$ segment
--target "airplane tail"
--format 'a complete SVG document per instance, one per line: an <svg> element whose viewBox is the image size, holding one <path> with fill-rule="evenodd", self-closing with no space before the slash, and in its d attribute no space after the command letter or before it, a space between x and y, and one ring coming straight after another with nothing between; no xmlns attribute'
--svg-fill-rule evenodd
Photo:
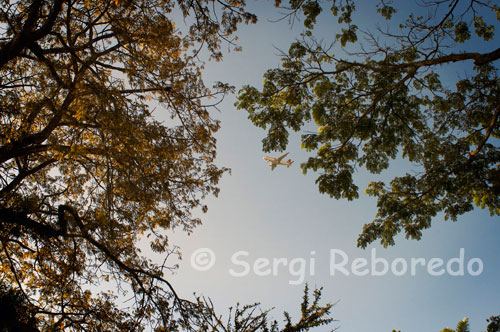
<svg viewBox="0 0 500 332"><path fill-rule="evenodd" d="M287 167L291 167L290 166L293 162L290 158L287 162Z"/></svg>

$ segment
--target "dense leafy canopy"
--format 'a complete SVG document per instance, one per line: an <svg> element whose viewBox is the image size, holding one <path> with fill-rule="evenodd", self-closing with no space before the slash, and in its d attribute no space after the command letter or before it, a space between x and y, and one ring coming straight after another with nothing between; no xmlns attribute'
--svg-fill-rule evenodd
<svg viewBox="0 0 500 332"><path fill-rule="evenodd" d="M374 220L365 226L358 240L358 246L363 247L378 239L385 246L394 244L394 236L403 231L407 238L420 239L423 229L430 227L432 218L442 211L451 220L477 206L489 209L491 214L500 214L500 151L498 141L500 134L500 81L498 77L498 60L500 56L495 30L500 20L500 7L493 1L432 0L405 4L405 8L423 15L412 14L405 20L399 22L396 8L387 1L380 1L376 10L388 23L387 29L372 29L362 33L356 22L356 0L332 1L331 12L337 17L340 28L332 45L326 45L315 37L314 28L319 15L326 6L315 0L290 1L289 14L292 19L304 18L305 31L282 56L281 67L266 71L262 90L246 85L240 92L237 107L247 111L250 119L255 125L268 130L263 143L263 151L283 150L287 147L289 131L303 131L301 147L316 154L301 165L304 173L310 170L320 173L316 181L320 192L336 198L356 199L360 195L352 175L360 166L377 175L387 169L394 158L402 157L414 166L407 173L393 178L389 184L375 180L369 184L366 193L377 198L378 211ZM452 77L457 68L467 74L454 81ZM367 42L357 42L361 34ZM313 126L318 131L308 131Z"/></svg>
<svg viewBox="0 0 500 332"><path fill-rule="evenodd" d="M0 318L0 330L49 331L247 331L296 332L330 324L332 304L320 305L321 290L315 290L311 298L306 286L298 323L285 313L285 327L268 320L268 312L257 312L257 305L237 306L223 323L209 300L187 301L180 298L163 274L173 268L165 262L160 266L141 254L138 242L146 243L167 258L178 251L169 243L166 231L178 226L190 233L201 221L192 215L194 210L207 211L201 200L208 194L218 194L217 184L225 169L214 165L217 122L209 116L215 100L232 90L222 82L208 89L201 79L200 51L204 46L213 59L221 60L221 42L231 42L239 23L255 22L257 17L245 11L243 1L121 0L19 0L0 3ZM394 193L402 189L411 198L416 187L428 203L424 217L446 208L452 217L469 209L471 196L498 213L497 150L489 141L498 135L498 83L492 62L497 53L461 55L452 59L438 52L425 60L403 43L405 51L382 49L364 64L340 60L304 40L293 44L282 68L268 73L264 93L248 87L242 95L240 106L251 110L252 119L259 125L272 127L264 149L285 148L287 134L286 125L296 130L313 118L320 128L319 134L304 136L304 146L319 153L303 167L326 171L319 180L320 189L334 196L357 197L357 189L350 178L357 162L378 173L401 145L411 161L423 163L426 171L422 176L394 181L392 192L375 183L369 189L381 199L381 209L410 215L381 219L386 230L382 235L389 243L401 223L409 233L416 202L401 210ZM456 60L474 59L478 68L476 78L464 80L454 93L441 87L437 73L419 77L419 69ZM349 18L355 8L350 1L333 7L333 13L349 26L337 36L342 44L356 40L356 28ZM292 11L304 11L306 28L312 29L321 8L316 1L291 1ZM486 40L493 38L492 28L474 15L475 33ZM458 21L457 42L465 42L472 34ZM449 25L439 23L444 29L429 32L429 36L449 37ZM395 9L383 5L380 12L389 19ZM435 187L425 187L435 174L442 176ZM376 222L366 236L381 236ZM336 67L333 72L323 71L322 64ZM364 155L358 157L356 147L363 147ZM335 148L330 145L334 140L344 142ZM441 122L452 127L438 129ZM385 53L386 62L376 58ZM433 205L437 197L442 205Z"/></svg>
<svg viewBox="0 0 500 332"><path fill-rule="evenodd" d="M215 150L214 132L219 128L219 122L211 118L209 104L229 91L230 87L221 83L210 89L204 85L200 75L203 65L197 57L200 48L205 46L213 58L220 59L220 42L229 41L239 22L255 22L255 16L243 10L244 2L204 1L191 2L163 0L121 1L65 0L2 1L0 11L0 283L16 288L36 313L42 330L109 331L140 331L144 326L177 328L188 323L190 305L179 299L163 274L172 267L156 265L141 255L137 241L147 241L152 249L168 257L176 249L168 244L166 230L177 226L189 231L201 222L191 214L194 209L207 210L200 200L208 194L218 194L216 185L225 169L214 166ZM189 25L178 29L175 21L182 23L185 17ZM164 113L152 115L154 109L160 109Z"/></svg>
<svg viewBox="0 0 500 332"><path fill-rule="evenodd" d="M240 23L254 23L257 17L245 11L243 1L186 1L154 0L129 1L59 0L21 0L1 3L0 29L0 331L201 331L303 331L330 323L331 304L319 305L321 290L316 290L309 305L309 291L305 289L302 317L296 325L288 318L287 327L279 328L276 322L268 324L268 311L255 314L258 305L238 307L224 325L208 300L192 301L180 299L164 274L174 268L168 264L168 257L180 253L168 242L167 231L177 226L189 232L201 221L192 215L194 210L207 211L201 200L207 195L218 193L217 183L226 169L215 166L215 134L220 123L211 118L210 111L232 87L221 83L207 89L202 80L203 63L198 56L204 47L215 60L221 60L220 43L232 44L232 35ZM160 266L140 253L146 242L166 258ZM176 28L176 21L188 24Z"/></svg>
<svg viewBox="0 0 500 332"><path fill-rule="evenodd" d="M2 284L0 284L0 332L12 332L16 331L23 332L34 332L39 331L37 328L36 309L29 304L27 300L19 290L9 288Z"/></svg>

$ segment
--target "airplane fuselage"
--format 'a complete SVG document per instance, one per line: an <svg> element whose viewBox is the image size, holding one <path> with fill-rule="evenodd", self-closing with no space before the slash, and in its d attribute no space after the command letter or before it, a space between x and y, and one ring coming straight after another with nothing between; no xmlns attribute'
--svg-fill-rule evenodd
<svg viewBox="0 0 500 332"><path fill-rule="evenodd" d="M267 161L268 161L268 165L270 166L272 170L278 165L283 165L288 167L294 162L290 159L286 161L281 160L289 153L286 153L286 154L278 158L266 156L262 158Z"/></svg>
<svg viewBox="0 0 500 332"><path fill-rule="evenodd" d="M289 166L290 163L291 165L291 161L289 160L287 161L277 160L277 158L269 157L263 157L264 160L268 161L270 166L274 164L275 165L282 165Z"/></svg>

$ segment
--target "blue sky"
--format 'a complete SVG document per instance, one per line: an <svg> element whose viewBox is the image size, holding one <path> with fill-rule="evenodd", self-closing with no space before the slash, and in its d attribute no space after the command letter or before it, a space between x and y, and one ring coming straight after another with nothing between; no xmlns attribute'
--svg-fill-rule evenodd
<svg viewBox="0 0 500 332"><path fill-rule="evenodd" d="M455 327L457 322L469 316L471 331L484 331L488 316L500 314L500 242L498 236L500 229L499 217L490 217L487 211L477 210L460 217L457 222L444 221L442 214L433 219L433 227L425 231L422 241L408 241L399 235L395 246L385 249L376 243L363 250L356 248L356 239L364 224L372 220L376 211L376 200L363 195L363 191L374 176L360 170L355 179L360 189L360 199L350 202L346 200L335 200L319 193L314 183L317 174L302 175L299 164L307 159L308 154L300 149L300 133L291 136L288 152L295 162L290 168L280 167L272 172L262 159L261 141L266 132L253 126L244 111L238 111L234 106L235 96L228 96L220 106L220 113L214 111L213 116L222 121L222 128L218 134L218 165L231 168L232 174L224 176L220 184L221 192L219 198L207 198L209 213L202 215L203 223L190 237L178 230L172 236L172 243L180 246L184 256L179 269L170 279L182 296L189 299L195 290L197 294L211 297L220 314L225 314L228 307L240 303L261 302L263 310L273 307L272 316L281 321L284 309L297 317L304 284L291 285L289 281L298 279L286 267L280 266L276 276L259 276L252 272L244 277L233 277L229 271L241 269L231 261L231 256L241 250L250 254L242 259L251 264L258 258L285 258L289 261L294 258L304 258L309 269L312 258L315 263L314 275L307 274L305 280L311 286L324 287L323 300L327 302L337 302L332 314L342 332L398 330L405 332L438 331L445 327ZM208 64L205 74L206 82L219 81L227 82L239 88L246 83L260 88L264 71L280 64L275 47L285 50L301 30L300 21L291 28L286 21L272 23L267 20L279 18L279 11L273 8L270 2L249 3L249 8L259 15L259 24L242 28L238 34L242 52L232 52L226 55L222 62ZM420 267L414 277L408 273L399 277L392 274L381 276L329 275L330 249L345 251L351 263L354 258L370 258L372 248L376 249L376 255L390 262L400 257L409 262L413 258L440 258L446 261L459 255L460 248L464 248L465 262L473 258L480 258L483 264L483 272L478 276L456 276L432 276ZM211 248L216 256L215 265L208 271L197 271L190 265L190 256L196 249ZM335 36L337 28L330 16L324 14L318 30L326 39ZM388 179L408 172L408 164L397 160L381 177ZM366 1L358 16L364 22L371 23L374 12ZM460 73L446 73L452 77Z"/></svg>

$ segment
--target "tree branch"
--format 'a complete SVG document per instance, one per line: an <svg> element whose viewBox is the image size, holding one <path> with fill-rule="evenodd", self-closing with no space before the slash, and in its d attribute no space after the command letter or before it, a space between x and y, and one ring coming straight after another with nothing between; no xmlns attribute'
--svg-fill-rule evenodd
<svg viewBox="0 0 500 332"><path fill-rule="evenodd" d="M393 69L426 67L448 63L470 60L474 60L474 64L478 66L485 65L496 60L500 59L500 48L499 48L489 53L458 53L441 56L435 58L406 63L396 63L392 64L390 63L378 62L374 65L356 62L352 62L345 60L339 60L340 63L343 63L350 66L345 70L356 66L365 68L377 72L386 72ZM327 72L327 74L334 74L339 71Z"/></svg>
<svg viewBox="0 0 500 332"><path fill-rule="evenodd" d="M500 115L500 104L496 109L494 114L486 131L485 135L483 139L478 145L476 149L470 153L470 156L467 162L468 164L474 156L481 150L489 138L497 122L498 118Z"/></svg>
<svg viewBox="0 0 500 332"><path fill-rule="evenodd" d="M0 191L0 197L7 193L11 192L16 186L20 184L22 180L31 175L56 162L58 160L54 159L50 159L46 161L27 171L22 170L19 173L14 179L13 181L12 181Z"/></svg>
<svg viewBox="0 0 500 332"><path fill-rule="evenodd" d="M44 37L51 31L57 17L62 9L62 5L65 0L55 0L54 4L46 21L39 30L34 30L40 18L40 14L44 0L33 0L29 10L28 17L22 29L6 44L0 49L0 69L11 60L15 58L27 47L32 43Z"/></svg>
<svg viewBox="0 0 500 332"><path fill-rule="evenodd" d="M57 237L63 234L63 229L58 230L49 225L39 223L28 217L28 213L24 212L20 212L16 211L11 208L0 208L0 224L12 224L24 227L33 231L42 237L50 238L53 237Z"/></svg>

